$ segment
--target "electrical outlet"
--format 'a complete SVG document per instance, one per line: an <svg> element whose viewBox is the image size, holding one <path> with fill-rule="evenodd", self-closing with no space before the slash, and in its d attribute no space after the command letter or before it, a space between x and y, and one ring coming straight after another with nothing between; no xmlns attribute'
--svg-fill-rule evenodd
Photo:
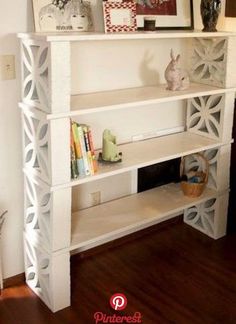
<svg viewBox="0 0 236 324"><path fill-rule="evenodd" d="M16 78L15 65L15 56L13 55L2 55L1 58L1 79L4 80L11 80Z"/></svg>
<svg viewBox="0 0 236 324"><path fill-rule="evenodd" d="M90 192L91 198L91 205L94 206L95 206L101 203L101 192L99 191L91 193Z"/></svg>

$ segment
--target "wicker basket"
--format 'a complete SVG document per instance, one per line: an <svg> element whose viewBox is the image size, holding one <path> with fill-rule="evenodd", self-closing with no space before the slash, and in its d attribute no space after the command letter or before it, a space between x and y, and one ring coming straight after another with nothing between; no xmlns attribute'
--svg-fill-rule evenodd
<svg viewBox="0 0 236 324"><path fill-rule="evenodd" d="M209 169L209 164L205 157L201 154L197 153L193 155L197 155L199 157L204 161L205 165L205 170L195 172L194 176L200 176L200 174L203 178L203 182L199 183L191 183L187 181L181 181L181 188L183 192L186 196L194 198L195 197L199 197L203 192L205 188L208 181ZM186 157L182 157L180 167L180 177L182 177L185 173L185 163Z"/></svg>

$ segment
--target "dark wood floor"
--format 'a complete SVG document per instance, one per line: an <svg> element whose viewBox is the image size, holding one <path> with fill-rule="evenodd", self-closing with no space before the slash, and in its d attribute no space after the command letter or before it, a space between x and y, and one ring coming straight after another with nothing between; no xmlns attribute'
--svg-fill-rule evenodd
<svg viewBox="0 0 236 324"><path fill-rule="evenodd" d="M118 314L132 314L137 311L142 313L144 324L169 323L185 323L189 324L200 323L208 324L236 323L236 234L232 234L220 240L216 241L210 239L184 224L178 222L160 228L136 240L131 241L119 247L111 247L105 251L83 258L76 256L72 257L72 306L55 314L51 313L31 291L23 284L4 289L0 297L0 324L20 324L77 323L86 324L95 323L93 316L95 312L99 311L109 314L116 313L109 307L109 300L111 295L117 292L122 292L128 297L128 303L127 308Z"/></svg>

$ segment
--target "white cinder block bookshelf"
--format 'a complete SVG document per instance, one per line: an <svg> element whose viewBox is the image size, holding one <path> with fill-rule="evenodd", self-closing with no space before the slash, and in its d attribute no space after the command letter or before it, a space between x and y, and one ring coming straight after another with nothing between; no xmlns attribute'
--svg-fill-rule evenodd
<svg viewBox="0 0 236 324"><path fill-rule="evenodd" d="M215 239L225 236L226 230L229 184L229 173L236 77L234 62L236 54L236 34L223 32L211 33L178 31L173 32L109 34L97 33L74 33L20 34L22 57L22 101L19 105L22 111L23 135L23 152L25 183L25 203L24 226L26 282L54 313L70 305L70 252L75 251L84 251L184 213L184 221L198 230ZM187 44L191 85L188 90L176 92L167 91L164 85L125 88L89 93L72 93L71 86L72 46L79 46L83 42L106 42L106 46L113 46L114 42L154 42L169 41L178 39ZM123 154L123 162L118 164L100 166L96 175L70 180L70 118L98 114L137 109L135 113L142 112L144 106L155 105L157 109L166 103L172 103L173 107L180 101L186 104L185 129L179 132L139 141L123 143L120 148ZM201 162L194 153L202 152L209 163L209 176L208 187L200 197L194 199L184 196L178 184L169 184L140 193L137 193L89 208L72 213L72 188L87 183L113 177L128 172L136 172L139 168L188 155L187 166L189 170L200 167ZM170 55L168 51L160 55Z"/></svg>

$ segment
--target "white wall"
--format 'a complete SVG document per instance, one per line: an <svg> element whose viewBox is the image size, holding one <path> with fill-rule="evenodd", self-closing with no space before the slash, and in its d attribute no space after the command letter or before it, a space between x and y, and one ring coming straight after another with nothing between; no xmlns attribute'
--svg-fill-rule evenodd
<svg viewBox="0 0 236 324"><path fill-rule="evenodd" d="M0 81L0 109L1 113L0 122L0 212L6 209L8 210L8 215L3 230L3 251L4 277L6 278L17 274L23 272L22 232L23 224L23 185L21 155L21 129L20 112L17 104L20 99L20 82L19 59L19 46L15 34L18 32L33 31L33 17L31 9L31 0L16 0L14 1L1 1L0 10L0 19L1 23L0 36L0 54L12 54L16 55L16 72L17 76L16 80L8 81ZM224 19L221 16L218 29L223 28L228 30L232 29L236 30L236 19ZM201 29L201 23L199 11L200 0L194 0L195 16L196 27ZM182 117L178 115L175 120L181 120ZM142 124L143 130L146 130L146 125ZM123 140L130 135L126 133ZM125 192L124 188L121 188L120 192ZM116 82L122 82L119 77ZM129 66L125 60L123 64Z"/></svg>
<svg viewBox="0 0 236 324"><path fill-rule="evenodd" d="M16 80L6 81L2 81L0 75L0 172L0 212L7 209L6 221L3 228L2 242L4 271L4 278L23 272L22 244L23 210L23 193L21 153L21 133L20 112L17 104L20 99L20 83L19 50L18 40L15 34L20 31L27 31L32 30L31 0L15 0L13 1L1 1L0 8L0 55L11 54L16 55Z"/></svg>

